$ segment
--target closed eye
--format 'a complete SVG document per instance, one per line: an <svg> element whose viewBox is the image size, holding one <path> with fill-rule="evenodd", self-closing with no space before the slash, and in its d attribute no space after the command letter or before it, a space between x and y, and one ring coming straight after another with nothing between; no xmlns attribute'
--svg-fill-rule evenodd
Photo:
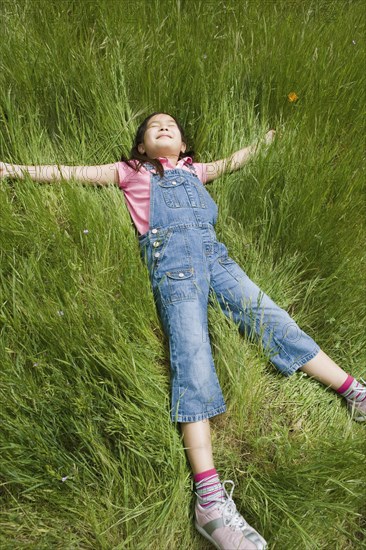
<svg viewBox="0 0 366 550"><path fill-rule="evenodd" d="M153 123L150 123L152 124L148 127L152 127L158 126L162 125L156 122ZM172 122L170 122L169 121L168 126L176 126L176 123Z"/></svg>

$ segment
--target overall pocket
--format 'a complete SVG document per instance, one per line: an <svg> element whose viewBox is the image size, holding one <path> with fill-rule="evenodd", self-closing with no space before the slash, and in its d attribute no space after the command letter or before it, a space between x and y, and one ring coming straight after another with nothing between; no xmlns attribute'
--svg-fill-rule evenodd
<svg viewBox="0 0 366 550"><path fill-rule="evenodd" d="M180 268L182 269L166 271L158 280L155 280L154 288L154 292L160 296L161 300L164 304L169 304L178 302L195 300L197 296L197 290L195 283L194 268Z"/></svg>
<svg viewBox="0 0 366 550"><path fill-rule="evenodd" d="M185 178L181 176L177 175L170 179L165 178L157 183L160 186L165 203L169 208L179 208L185 205L185 192L184 185Z"/></svg>
<svg viewBox="0 0 366 550"><path fill-rule="evenodd" d="M166 274L168 285L168 299L170 302L174 302L186 300L194 300L197 294L197 290L194 283L194 268L183 268L179 270L167 271Z"/></svg>

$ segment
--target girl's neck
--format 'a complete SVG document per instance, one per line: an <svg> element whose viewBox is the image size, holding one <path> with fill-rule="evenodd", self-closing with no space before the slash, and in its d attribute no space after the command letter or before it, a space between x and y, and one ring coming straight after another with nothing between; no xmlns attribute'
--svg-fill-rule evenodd
<svg viewBox="0 0 366 550"><path fill-rule="evenodd" d="M162 156L156 157L154 158L163 159L167 159L171 165L172 164L175 167L177 165L179 156L174 155L165 155L167 156Z"/></svg>

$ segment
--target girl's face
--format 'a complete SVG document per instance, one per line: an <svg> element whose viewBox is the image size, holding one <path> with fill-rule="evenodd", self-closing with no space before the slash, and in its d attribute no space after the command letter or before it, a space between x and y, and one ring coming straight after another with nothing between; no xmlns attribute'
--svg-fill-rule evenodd
<svg viewBox="0 0 366 550"><path fill-rule="evenodd" d="M169 156L175 156L179 157L180 152L185 152L186 144L182 142L181 134L176 122L170 115L162 113L149 118L142 143L138 145L138 149L141 154L146 154L149 158L153 158Z"/></svg>

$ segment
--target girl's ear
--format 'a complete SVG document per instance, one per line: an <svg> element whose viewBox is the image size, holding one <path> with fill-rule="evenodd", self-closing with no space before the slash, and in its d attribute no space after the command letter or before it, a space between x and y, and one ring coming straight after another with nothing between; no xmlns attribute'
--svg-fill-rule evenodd
<svg viewBox="0 0 366 550"><path fill-rule="evenodd" d="M145 152L143 144L139 144L138 146L138 150L140 154L144 154Z"/></svg>
<svg viewBox="0 0 366 550"><path fill-rule="evenodd" d="M182 143L181 152L184 153L185 153L186 149L186 144L184 143Z"/></svg>

